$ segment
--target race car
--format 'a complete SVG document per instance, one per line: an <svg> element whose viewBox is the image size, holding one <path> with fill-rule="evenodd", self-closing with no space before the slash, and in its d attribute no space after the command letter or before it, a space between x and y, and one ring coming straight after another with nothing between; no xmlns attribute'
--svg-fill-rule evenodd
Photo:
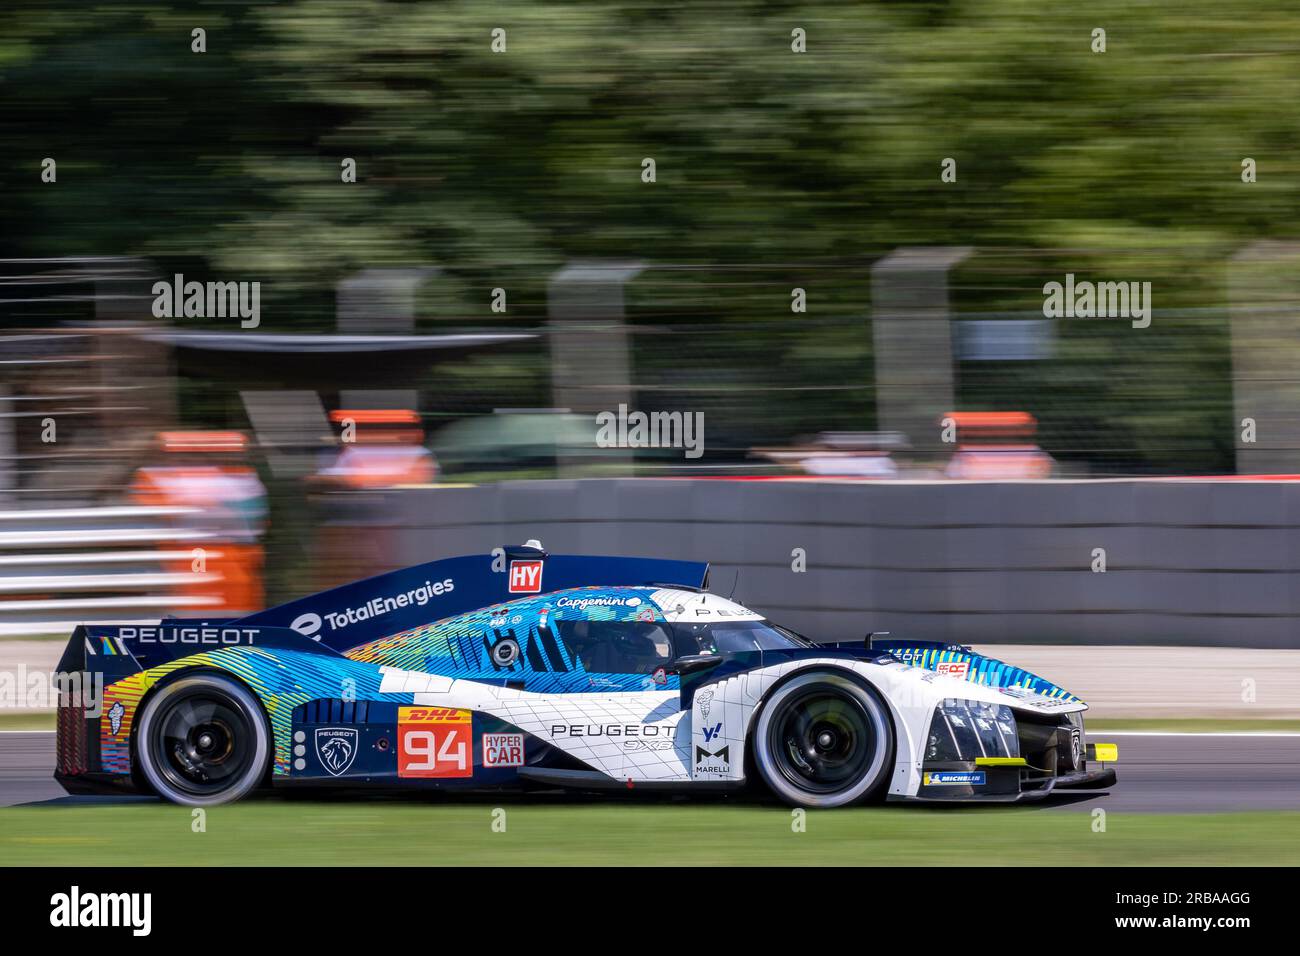
<svg viewBox="0 0 1300 956"><path fill-rule="evenodd" d="M370 578L239 618L77 627L62 657L56 777L69 793L137 791L194 807L232 801L262 787L727 791L759 784L790 805L828 809L870 799L976 802L1018 801L1065 788L1103 788L1115 783L1116 747L1085 740L1083 701L1042 678L956 645L872 637L855 646L822 646L708 589L708 564L645 558L551 555L534 541L481 554L438 560Z"/></svg>

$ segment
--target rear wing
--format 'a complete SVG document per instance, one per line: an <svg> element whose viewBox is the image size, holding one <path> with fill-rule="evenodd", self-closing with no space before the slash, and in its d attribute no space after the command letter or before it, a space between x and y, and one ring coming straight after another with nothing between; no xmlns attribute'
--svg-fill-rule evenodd
<svg viewBox="0 0 1300 956"><path fill-rule="evenodd" d="M602 556L550 555L539 547L521 546L495 549L492 553L448 558L409 567L331 589L229 622L227 626L286 627L339 651L449 617L528 596L584 586L682 586L701 589L707 585L708 563L658 559Z"/></svg>
<svg viewBox="0 0 1300 956"><path fill-rule="evenodd" d="M244 625L231 623L217 624L172 620L153 625L80 625L75 628L57 667L60 674L86 672L102 675L106 684L167 662L208 650L234 646L251 646L297 650L338 656L336 652L289 628Z"/></svg>
<svg viewBox="0 0 1300 956"><path fill-rule="evenodd" d="M587 586L640 586L706 588L708 563L655 559L599 556L550 555L536 546L499 548L490 554L443 559L371 577L235 619L169 619L146 625L80 625L75 628L58 666L61 673L92 671L114 680L201 651L242 644L335 654L363 643L428 623L534 594Z"/></svg>

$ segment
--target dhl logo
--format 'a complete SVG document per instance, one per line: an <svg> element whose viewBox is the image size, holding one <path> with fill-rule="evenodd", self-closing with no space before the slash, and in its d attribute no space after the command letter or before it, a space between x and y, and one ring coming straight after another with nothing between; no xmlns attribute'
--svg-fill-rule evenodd
<svg viewBox="0 0 1300 956"><path fill-rule="evenodd" d="M442 707L399 707L399 723L471 723L471 712L466 710Z"/></svg>

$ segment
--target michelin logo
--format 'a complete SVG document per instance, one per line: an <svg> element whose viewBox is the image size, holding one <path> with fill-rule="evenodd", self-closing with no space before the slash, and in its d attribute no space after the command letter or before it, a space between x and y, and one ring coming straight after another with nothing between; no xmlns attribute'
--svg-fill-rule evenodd
<svg viewBox="0 0 1300 956"><path fill-rule="evenodd" d="M351 607L339 612L328 612L322 615L311 612L303 613L288 626L292 629L315 640L320 640L320 630L326 622L332 631L340 630L352 624L372 619L395 610L415 606L426 606L434 597L451 593L456 585L451 577L439 582L426 581L422 586L391 597L376 597L357 607Z"/></svg>
<svg viewBox="0 0 1300 956"><path fill-rule="evenodd" d="M975 771L973 772L927 772L923 774L923 785L929 786L938 785L957 785L980 786L985 785L985 771Z"/></svg>
<svg viewBox="0 0 1300 956"><path fill-rule="evenodd" d="M117 735L120 731L123 719L125 713L125 709L121 701L116 701L110 709L109 714L112 735Z"/></svg>

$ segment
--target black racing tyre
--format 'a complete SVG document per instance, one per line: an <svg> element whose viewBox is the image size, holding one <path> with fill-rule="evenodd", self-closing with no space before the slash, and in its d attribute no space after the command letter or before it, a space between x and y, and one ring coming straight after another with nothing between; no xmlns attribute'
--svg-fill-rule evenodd
<svg viewBox="0 0 1300 956"><path fill-rule="evenodd" d="M266 774L271 754L270 731L260 703L247 687L231 677L206 672L178 678L162 686L145 702L135 731L136 757L142 775L159 795L172 802L194 806L209 806L239 799L259 784Z"/></svg>
<svg viewBox="0 0 1300 956"><path fill-rule="evenodd" d="M754 762L763 780L776 796L790 805L812 808L831 808L853 803L875 794L891 774L894 737L892 721L884 703L875 692L846 675L825 671L814 671L795 676L772 691L760 711L752 733Z"/></svg>

